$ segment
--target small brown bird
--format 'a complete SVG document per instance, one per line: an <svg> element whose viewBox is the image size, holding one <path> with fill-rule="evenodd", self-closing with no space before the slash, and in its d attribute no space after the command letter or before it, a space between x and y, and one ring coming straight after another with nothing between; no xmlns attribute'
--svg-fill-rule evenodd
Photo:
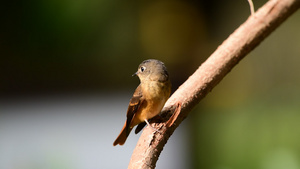
<svg viewBox="0 0 300 169"><path fill-rule="evenodd" d="M159 114L171 93L171 84L167 70L163 62L154 59L150 59L144 61L139 65L138 70L134 75L138 76L140 80L140 84L135 91L129 103L127 114L127 119L119 135L112 145L116 146L118 144L123 145L125 142L130 132L134 126L141 124L141 126L138 126L136 133L140 131L144 125L140 123L146 123L151 127L148 120Z"/></svg>

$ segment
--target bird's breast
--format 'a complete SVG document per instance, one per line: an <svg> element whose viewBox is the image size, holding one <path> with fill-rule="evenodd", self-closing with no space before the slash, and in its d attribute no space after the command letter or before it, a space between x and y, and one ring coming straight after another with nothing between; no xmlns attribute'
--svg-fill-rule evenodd
<svg viewBox="0 0 300 169"><path fill-rule="evenodd" d="M144 121L146 119L150 119L159 114L163 107L165 103L169 97L171 91L171 87L169 83L165 83L159 82L153 81L155 82L150 82L141 85L143 96L145 99L144 103L139 113L138 114L138 119L139 117L140 121Z"/></svg>
<svg viewBox="0 0 300 169"><path fill-rule="evenodd" d="M170 94L171 88L170 83L168 82L162 82L154 81L150 81L150 82L143 84L142 85L143 94L145 98L150 99L161 99L163 100L168 98Z"/></svg>

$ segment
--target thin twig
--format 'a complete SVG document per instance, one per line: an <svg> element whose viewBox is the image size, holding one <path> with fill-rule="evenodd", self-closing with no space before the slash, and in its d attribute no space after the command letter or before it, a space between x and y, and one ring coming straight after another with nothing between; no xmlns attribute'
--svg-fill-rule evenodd
<svg viewBox="0 0 300 169"><path fill-rule="evenodd" d="M248 1L250 8L251 15L254 15L255 11L253 1L252 0L248 0Z"/></svg>

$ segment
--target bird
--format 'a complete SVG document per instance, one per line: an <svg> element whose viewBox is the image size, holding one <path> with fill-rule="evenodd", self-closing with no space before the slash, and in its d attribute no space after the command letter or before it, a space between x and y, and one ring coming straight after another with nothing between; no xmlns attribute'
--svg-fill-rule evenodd
<svg viewBox="0 0 300 169"><path fill-rule="evenodd" d="M134 126L138 125L136 132L137 133L143 128L145 124L151 127L155 130L149 123L149 119L150 119L158 115L161 111L165 103L170 96L171 92L171 83L167 69L163 62L155 59L149 59L142 62L138 67L138 71L132 75L134 76L138 76L140 83L136 89L129 103L126 116L126 120L124 125L120 133L114 142L113 146L119 145L123 145Z"/></svg>

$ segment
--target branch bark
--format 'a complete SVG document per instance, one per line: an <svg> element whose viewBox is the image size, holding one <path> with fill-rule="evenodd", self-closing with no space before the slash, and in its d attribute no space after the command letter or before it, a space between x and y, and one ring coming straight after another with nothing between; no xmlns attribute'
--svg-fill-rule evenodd
<svg viewBox="0 0 300 169"><path fill-rule="evenodd" d="M257 46L282 23L300 7L300 0L270 0L254 14L249 17L245 23L244 23L230 35L204 63L179 87L169 99L161 113L166 114L168 118L175 109L177 104L181 103L181 111L172 126L166 128L166 123L155 123L157 129L158 127L161 132L155 132L149 127L145 128L134 150L128 168L137 169L155 168L159 156L165 144L174 131L187 116L192 109L224 78L226 74L230 72L232 68L252 50Z"/></svg>

